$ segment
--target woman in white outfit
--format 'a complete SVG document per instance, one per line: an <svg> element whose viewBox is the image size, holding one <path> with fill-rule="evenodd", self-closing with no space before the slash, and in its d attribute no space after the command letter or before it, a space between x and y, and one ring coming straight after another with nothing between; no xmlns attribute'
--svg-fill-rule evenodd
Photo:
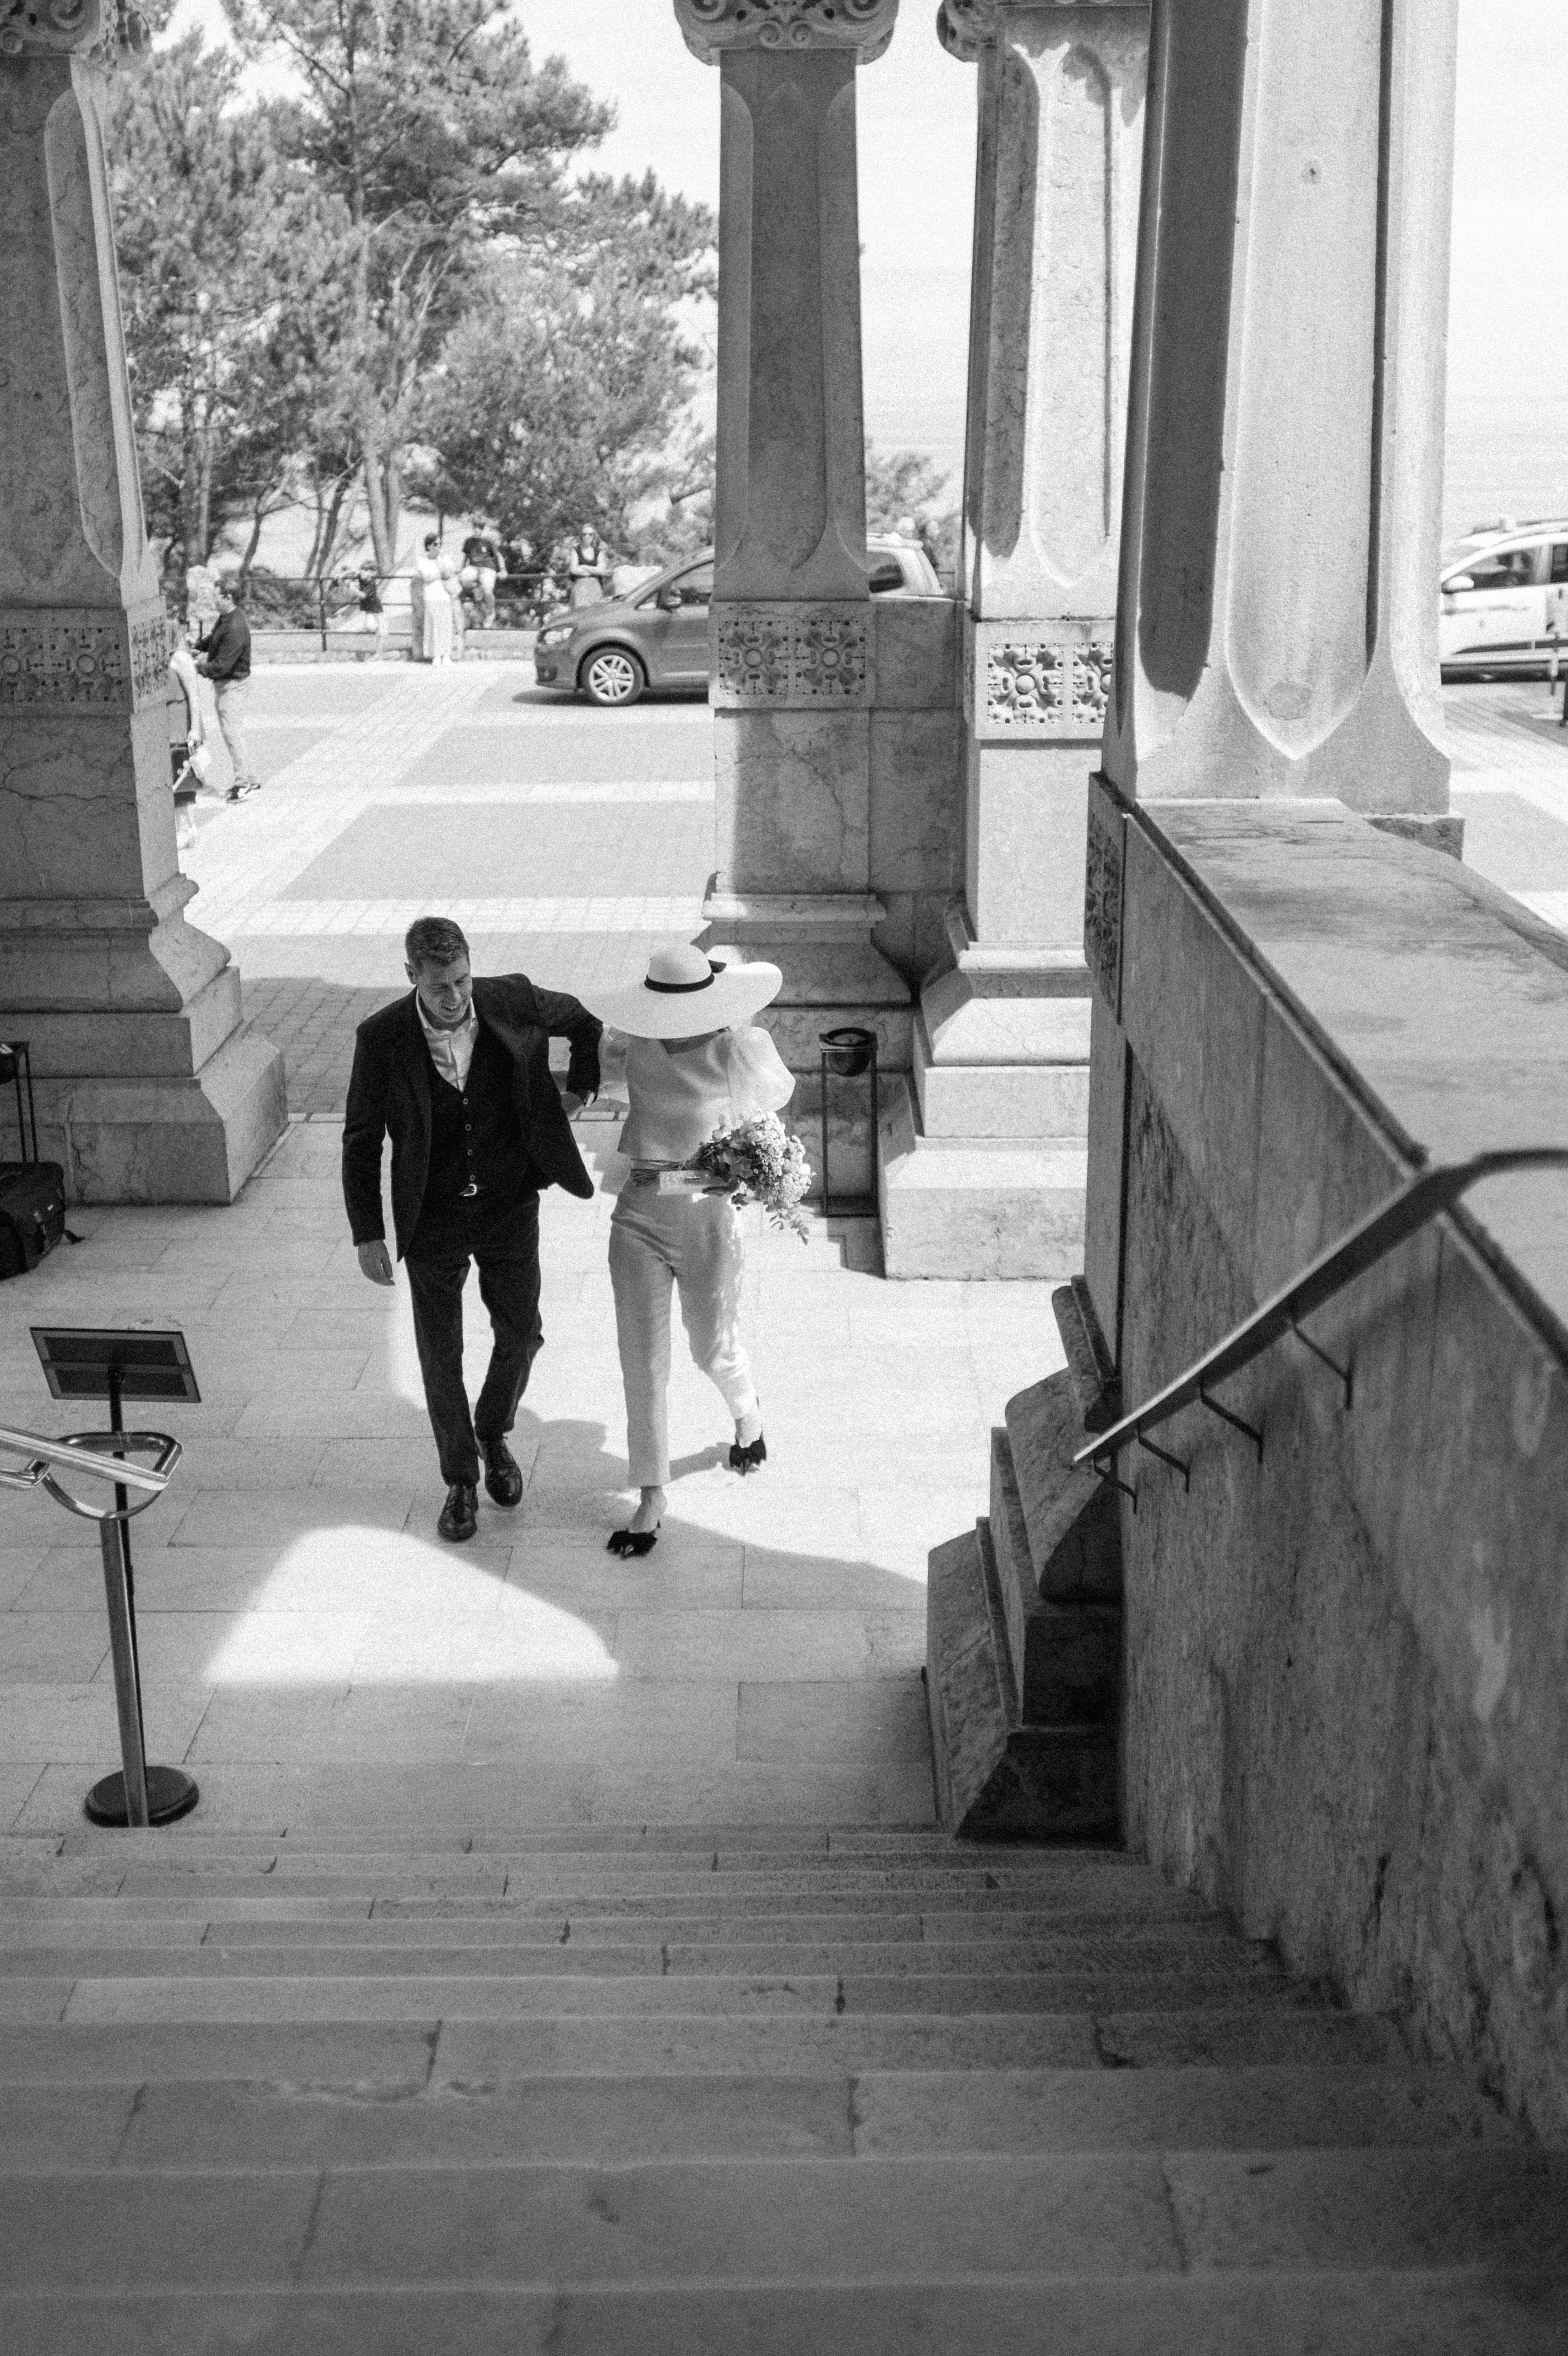
<svg viewBox="0 0 1568 2356"><path fill-rule="evenodd" d="M668 1475L667 1395L672 1285L677 1291L692 1357L718 1387L735 1423L730 1464L746 1473L766 1460L761 1410L739 1324L743 1233L730 1190L696 1174L677 1192L660 1173L677 1173L714 1133L784 1106L795 1085L768 1034L750 1020L778 993L783 976L776 965L717 965L697 948L656 951L643 982L592 1005L610 1030L603 1045L606 1081L621 1065L629 1108L619 1147L632 1165L612 1219L609 1255L627 1414L630 1479L642 1494L630 1525L612 1534L608 1548L623 1555L645 1556L656 1541Z"/></svg>
<svg viewBox="0 0 1568 2356"><path fill-rule="evenodd" d="M414 658L441 668L451 662L453 643L453 613L448 582L443 573L438 536L430 533L424 541L422 552L414 568L411 590Z"/></svg>

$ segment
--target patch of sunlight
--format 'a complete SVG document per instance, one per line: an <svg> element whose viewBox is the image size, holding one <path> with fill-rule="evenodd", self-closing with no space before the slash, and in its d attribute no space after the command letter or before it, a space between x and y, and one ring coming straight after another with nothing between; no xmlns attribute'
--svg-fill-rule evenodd
<svg viewBox="0 0 1568 2356"><path fill-rule="evenodd" d="M422 1408L426 1403L414 1334L411 1302L406 1274L400 1274L391 1313L385 1329L386 1386L389 1393Z"/></svg>
<svg viewBox="0 0 1568 2356"><path fill-rule="evenodd" d="M206 1673L214 1685L585 1683L614 1680L618 1665L597 1631L565 1609L504 1583L492 1569L464 1562L445 1547L403 1533L353 1525L311 1532L289 1546L250 1610L218 1650Z"/></svg>

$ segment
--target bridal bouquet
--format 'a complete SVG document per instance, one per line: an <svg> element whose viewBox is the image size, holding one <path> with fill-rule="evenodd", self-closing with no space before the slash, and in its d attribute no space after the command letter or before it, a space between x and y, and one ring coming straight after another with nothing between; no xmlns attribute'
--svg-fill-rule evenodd
<svg viewBox="0 0 1568 2356"><path fill-rule="evenodd" d="M765 1113L729 1130L720 1129L697 1152L690 1166L729 1184L737 1205L759 1202L773 1225L807 1240L808 1229L800 1207L813 1174L799 1140L788 1133L775 1114Z"/></svg>

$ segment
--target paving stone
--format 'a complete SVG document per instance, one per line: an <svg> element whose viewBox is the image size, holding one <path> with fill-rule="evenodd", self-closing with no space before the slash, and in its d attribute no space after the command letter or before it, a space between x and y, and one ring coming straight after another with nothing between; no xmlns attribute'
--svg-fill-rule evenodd
<svg viewBox="0 0 1568 2356"><path fill-rule="evenodd" d="M475 2356L902 2356L929 2345L950 2356L1041 2356L1041 2310L1051 2316L1051 2343L1083 2356L1558 2356L1568 2334L1568 2284L1543 2275L1499 2285L1459 2271L1426 2275L1349 2273L1264 2277L1033 2277L1008 2285L983 2283L724 2288L638 2286L629 2290L511 2291L462 2286L325 2289L225 2297L217 2294L9 2299L0 2310L0 2325L23 2356L206 2356L240 2346L251 2356L426 2356L448 2345Z"/></svg>
<svg viewBox="0 0 1568 2356"><path fill-rule="evenodd" d="M41 2028L0 2027L0 2085L37 2083L139 2084L144 2082L225 2079L412 2089L427 2081L440 2023L432 2019L385 2024L343 2022L271 2024L249 2020L233 2023L130 2024Z"/></svg>
<svg viewBox="0 0 1568 2356"><path fill-rule="evenodd" d="M433 2073L435 2082L464 2083L546 2074L619 2076L657 2073L853 2073L869 2069L1100 2068L1092 2020L1083 2015L921 2016L827 2014L573 2019L476 2022L445 2019L441 2027Z"/></svg>
<svg viewBox="0 0 1568 2356"><path fill-rule="evenodd" d="M973 2273L982 2237L990 2275L1060 2270L1068 2262L1109 2275L1178 2267L1179 2261L1158 2164L1130 2155L1113 2158L876 2162L736 2160L725 2165L524 2171L506 2167L464 2171L345 2173L328 2177L304 2269L305 2281L383 2279L389 2265L406 2280L488 2280L559 2285L656 2279L810 2281L906 2276L916 2271L941 2279Z"/></svg>
<svg viewBox="0 0 1568 2356"><path fill-rule="evenodd" d="M34 2084L8 2085L0 2103L0 2172L74 2168L102 2169L114 2163L137 2101L136 2090L129 2086Z"/></svg>
<svg viewBox="0 0 1568 2356"><path fill-rule="evenodd" d="M1197 2266L1300 2269L1484 2265L1497 2273L1561 2260L1568 2248L1568 2152L1467 2147L1459 2149L1287 2152L1265 2158L1227 2154L1180 2154L1166 2160L1172 2202L1188 2263Z"/></svg>
<svg viewBox="0 0 1568 2356"><path fill-rule="evenodd" d="M87 2172L73 2174L15 2173L0 2178L0 2213L6 2224L0 2241L0 2281L10 2288L60 2282L117 2289L139 2284L283 2284L291 2280L304 2251L317 2197L317 2179L308 2171L236 2177Z"/></svg>
<svg viewBox="0 0 1568 2356"><path fill-rule="evenodd" d="M1217 2066L1228 2068L1280 2064L1320 2066L1403 2062L1409 2059L1395 2022L1381 2017L1322 2011L1309 2008L1239 2010L1221 2006L1186 2010L1169 2007L1136 2012L1101 2011L1094 2019L1095 2052L1104 2065L1115 2069Z"/></svg>
<svg viewBox="0 0 1568 2356"><path fill-rule="evenodd" d="M613 2165L649 2159L850 2156L850 2082L836 2077L704 2076L683 2080L667 2076L617 2081L551 2078L496 2085L440 2086L391 2101L378 2093L319 2087L166 2083L144 2088L118 2161L130 2167L300 2167L476 2165L501 2160L555 2160ZM131 2098L123 2091L95 2097L123 2135ZM91 2140L85 2118L79 2131L84 2151Z"/></svg>
<svg viewBox="0 0 1568 2356"><path fill-rule="evenodd" d="M1258 2153L1289 2149L1516 2141L1518 2131L1481 2093L1451 2070L1349 2066L1337 2070L1312 2067L1021 2072L862 2074L855 2081L856 2153L1060 2151L1138 2148L1187 2152L1220 2148Z"/></svg>

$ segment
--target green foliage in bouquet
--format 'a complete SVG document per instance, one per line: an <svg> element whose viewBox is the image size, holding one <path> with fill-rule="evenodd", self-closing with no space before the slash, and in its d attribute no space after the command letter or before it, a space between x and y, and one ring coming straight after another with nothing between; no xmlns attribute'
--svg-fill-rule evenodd
<svg viewBox="0 0 1568 2356"><path fill-rule="evenodd" d="M759 1202L773 1224L807 1241L808 1228L800 1206L813 1176L802 1145L773 1113L766 1113L733 1128L716 1130L711 1140L699 1150L690 1166L727 1183L738 1205Z"/></svg>

